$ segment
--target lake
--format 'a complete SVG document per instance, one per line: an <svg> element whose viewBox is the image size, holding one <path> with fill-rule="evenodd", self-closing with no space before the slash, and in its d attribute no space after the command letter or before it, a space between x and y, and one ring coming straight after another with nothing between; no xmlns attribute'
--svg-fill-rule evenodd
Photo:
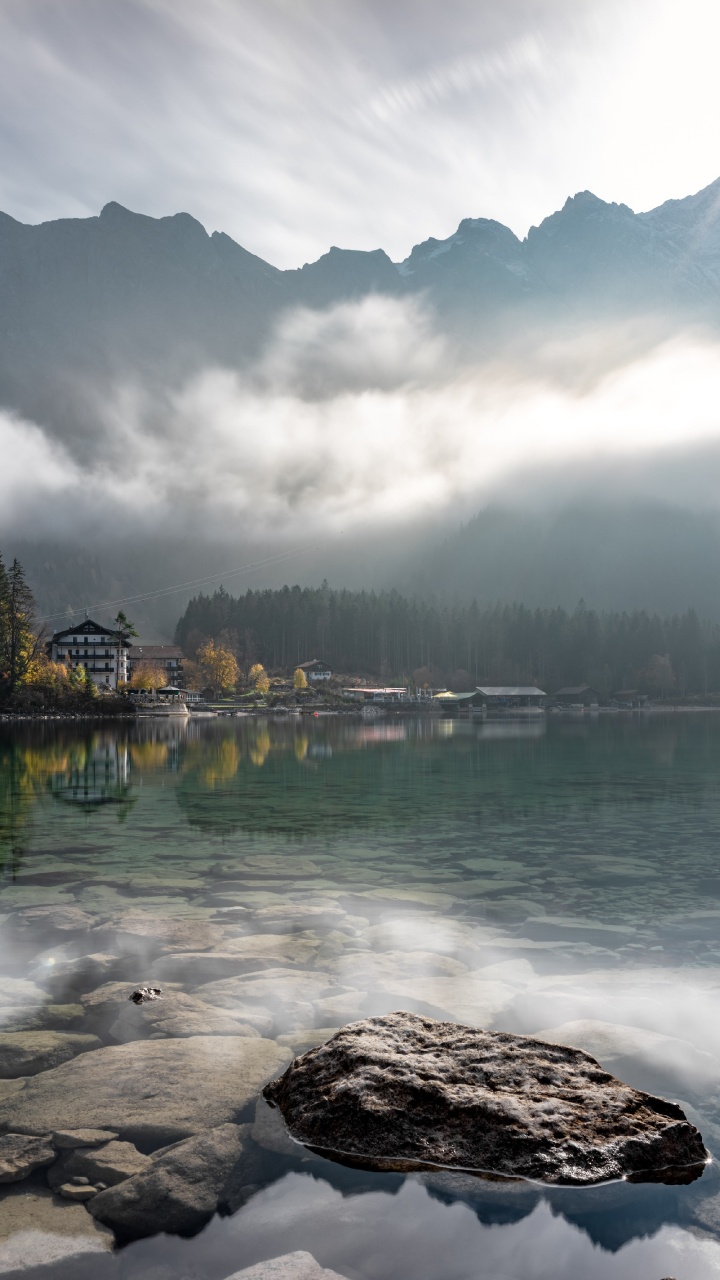
<svg viewBox="0 0 720 1280"><path fill-rule="evenodd" d="M357 1018L402 1008L494 1029L535 1034L587 1049L625 1082L681 1102L714 1154L720 1149L720 714L679 714L464 723L429 718L143 721L121 725L49 722L0 725L1 1013L4 1031L47 1028L95 1035L107 1045L186 1034L194 1028L153 1022L125 1000L104 1017L98 988L149 982L198 997L196 1019L241 1004L252 1026L291 1057ZM591 1189L560 1189L435 1172L407 1175L358 1172L303 1151L290 1154L260 1141L257 1180L235 1213L215 1217L192 1239L160 1235L92 1256L92 1267L72 1274L111 1280L223 1280L241 1267L301 1249L350 1280L699 1280L720 1276L720 1184L714 1163L690 1186L618 1183ZM63 1249L44 1219L44 1173L0 1191L0 1275L66 1278ZM259 1126L254 1105L242 1119Z"/></svg>

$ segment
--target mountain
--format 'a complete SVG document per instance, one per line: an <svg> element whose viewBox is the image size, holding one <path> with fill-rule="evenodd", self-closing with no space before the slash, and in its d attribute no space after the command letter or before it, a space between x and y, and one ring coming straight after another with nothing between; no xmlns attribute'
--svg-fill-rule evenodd
<svg viewBox="0 0 720 1280"><path fill-rule="evenodd" d="M186 212L154 220L110 202L97 217L57 220L30 227L0 213L0 403L63 433L92 435L92 415L82 391L127 376L170 384L209 364L240 369L258 355L280 313L298 305L315 309L377 293L395 296L422 295L436 310L440 323L466 343L495 332L509 316L512 329L541 319L611 310L669 310L715 322L720 321L720 179L695 196L670 201L647 213L635 214L625 205L605 202L588 192L578 193L521 240L499 222L483 218L464 219L451 237L419 243L404 261L395 265L381 249L368 252L329 249L317 262L281 272L218 231L211 235Z"/></svg>
<svg viewBox="0 0 720 1280"><path fill-rule="evenodd" d="M697 513L657 502L618 504L587 500L540 512L489 506L452 533L425 550L422 558L410 556L401 576L406 592L447 601L477 599L486 605L501 601L522 603L531 608L559 605L571 611L581 598L597 609L632 611L641 608L666 617L695 607L705 618L720 619L720 517L710 513Z"/></svg>
<svg viewBox="0 0 720 1280"><path fill-rule="evenodd" d="M193 480L194 448L182 452L173 437L172 396L193 374L209 369L260 370L261 394L274 395L275 366L262 360L281 317L301 307L318 315L337 304L376 297L423 300L445 345L449 377L511 347L554 334L583 336L598 321L606 322L605 335L617 333L621 360L627 353L622 321L638 318L641 332L679 333L688 324L720 325L720 179L700 192L641 214L581 191L521 239L501 223L482 217L464 219L450 237L418 243L404 261L395 264L382 249L366 252L336 248L295 270L278 270L219 231L210 234L186 212L154 220L110 202L97 217L57 220L29 227L0 212L0 409L37 421L47 439L63 443L92 491L94 476L115 470L119 454L131 480L137 432L123 433L118 395L144 396L141 431L154 433L155 455ZM597 480L598 509L555 505L552 516L490 509L457 534L440 535L469 511L448 507L432 525L399 527L385 543L382 529L348 537L303 562L303 570L268 569L268 584L280 575L311 583L327 575L336 585L393 585L456 596L572 605L579 596L608 607L642 604L667 612L694 604L707 615L720 587L720 528L712 518L690 513L691 496L670 510L620 501L616 474L606 469ZM214 567L260 559L275 547L266 528L262 551L252 543L253 529L204 532L218 475L198 472L199 503L191 521L179 498L180 526L147 536L132 513L118 523L93 516L93 535L73 534L73 513L58 521L58 538L32 541L32 521L26 521L21 543L16 526L2 527L2 550L26 560L46 611L142 592L213 573ZM306 377L293 383L292 395L321 401L327 388L363 393L373 369L355 356L352 324L331 354L337 365L334 383L325 370L326 331L318 321L308 344L291 356ZM302 456L301 486L326 477L322 443ZM143 623L170 632L175 599L148 605ZM393 379L393 333L379 325L371 355L383 373L386 350ZM290 506L302 433L296 446L289 433L292 482L286 485ZM400 378L422 382L424 351ZM231 420L231 431L256 430L250 411ZM351 469L339 468L337 484L352 483ZM342 406L327 430L342 431ZM203 450L202 416L195 429L198 452ZM362 323L374 325L380 313L370 308Z"/></svg>

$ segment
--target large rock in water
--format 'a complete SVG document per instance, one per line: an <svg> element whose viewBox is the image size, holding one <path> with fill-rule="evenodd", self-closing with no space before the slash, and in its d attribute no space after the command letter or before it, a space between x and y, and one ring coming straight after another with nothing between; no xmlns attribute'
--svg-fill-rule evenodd
<svg viewBox="0 0 720 1280"><path fill-rule="evenodd" d="M97 1128L111 1130L123 1139L153 1148L235 1120L268 1079L286 1063L290 1053L267 1039L218 1036L139 1042L94 1050L30 1079L22 1091L0 1103L0 1133L46 1134L59 1129Z"/></svg>
<svg viewBox="0 0 720 1280"><path fill-rule="evenodd" d="M368 1167L406 1169L431 1165L525 1177L556 1184L589 1184L625 1176L662 1181L689 1181L702 1172L707 1156L700 1134L677 1105L623 1085L585 1052L521 1036L480 1030L402 1011L350 1024L325 1044L304 1054L264 1090L265 1099L280 1107L292 1136L308 1146Z"/></svg>

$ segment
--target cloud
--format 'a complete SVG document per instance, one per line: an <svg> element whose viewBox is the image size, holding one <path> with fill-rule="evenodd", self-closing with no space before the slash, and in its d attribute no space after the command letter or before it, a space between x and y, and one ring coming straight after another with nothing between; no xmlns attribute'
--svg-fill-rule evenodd
<svg viewBox="0 0 720 1280"><path fill-rule="evenodd" d="M42 427L7 413L0 417L0 447L7 462L0 477L0 532L29 537L93 532L99 539L157 531L218 541L247 536L294 540L406 523L431 515L458 514L488 500L529 503L557 502L559 496L647 497L717 510L720 446L720 350L716 338L698 333L621 342L616 331L538 337L535 349L467 366L451 360L429 312L416 302L375 297L318 312L299 310L285 316L260 361L245 374L212 367L173 390L122 385L97 398L99 433L92 456L59 443Z"/></svg>

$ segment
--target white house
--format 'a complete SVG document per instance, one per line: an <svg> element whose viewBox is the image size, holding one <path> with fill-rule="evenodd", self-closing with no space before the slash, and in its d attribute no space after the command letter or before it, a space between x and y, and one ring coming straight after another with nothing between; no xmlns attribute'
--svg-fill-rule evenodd
<svg viewBox="0 0 720 1280"><path fill-rule="evenodd" d="M119 683L127 681L127 655L131 642L112 628L102 625L89 618L76 625L55 633L48 645L48 652L52 660L73 669L88 671L97 686L116 689Z"/></svg>
<svg viewBox="0 0 720 1280"><path fill-rule="evenodd" d="M303 663L300 663L296 669L302 670L309 681L322 681L331 679L333 673L324 661L314 659Z"/></svg>

